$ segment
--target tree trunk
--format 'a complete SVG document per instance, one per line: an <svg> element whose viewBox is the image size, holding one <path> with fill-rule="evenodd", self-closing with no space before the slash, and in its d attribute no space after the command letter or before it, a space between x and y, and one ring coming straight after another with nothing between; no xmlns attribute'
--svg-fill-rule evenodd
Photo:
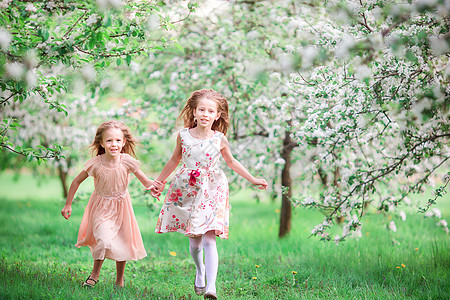
<svg viewBox="0 0 450 300"><path fill-rule="evenodd" d="M67 198L68 192L67 182L67 178L68 172L64 171L63 167L60 165L59 164L58 169L59 177L62 185L64 198Z"/></svg>
<svg viewBox="0 0 450 300"><path fill-rule="evenodd" d="M291 229L292 205L291 206L292 186L292 180L290 175L291 159L291 154L293 149L296 145L291 138L291 132L287 130L285 133L285 137L283 141L283 147L282 151L281 156L285 161L281 176L282 189L283 189L281 210L280 215L280 219L279 238L283 237L289 233Z"/></svg>

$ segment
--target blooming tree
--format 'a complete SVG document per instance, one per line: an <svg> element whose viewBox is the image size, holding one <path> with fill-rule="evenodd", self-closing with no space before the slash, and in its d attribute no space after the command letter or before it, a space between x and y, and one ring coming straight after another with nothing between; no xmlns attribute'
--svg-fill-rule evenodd
<svg viewBox="0 0 450 300"><path fill-rule="evenodd" d="M450 178L448 167L449 154L448 139L450 135L448 110L450 89L449 81L450 77L448 19L450 7L439 1L419 1L411 3L361 1L357 3L342 1L330 2L327 7L337 18L326 27L314 27L318 38L314 45L316 53L325 52L330 61L317 63L310 69L301 68L297 74L292 74L292 79L297 85L298 94L306 100L302 108L306 113L304 121L293 123L293 138L300 143L314 144L314 156L309 170L320 170L319 177L324 180L323 173L334 179L323 182L325 187L320 197L305 197L297 200L297 204L318 208L325 212L325 220L310 232L326 240L341 241L351 234L361 235L361 220L369 203L380 211L397 213L399 220L405 220L406 216L400 208L402 204L411 204L408 194L422 193L427 185L441 185L434 190L434 195L420 211L424 212L444 194ZM342 234L331 237L327 232L333 223L333 216L345 219ZM448 233L447 224L436 210L431 215L437 217L440 226ZM396 231L395 220L388 225L390 230ZM434 177L438 169L444 178ZM312 54L313 63L317 56Z"/></svg>
<svg viewBox="0 0 450 300"><path fill-rule="evenodd" d="M174 43L167 32L177 23L188 17L195 8L195 4L190 4L179 11L166 6L164 2L152 1L128 1L114 0L90 1L20 1L2 0L0 4L1 9L0 28L0 86L1 90L0 101L1 112L0 129L0 148L26 156L29 161L36 159L39 163L50 158L61 159L62 142L46 136L43 144L33 142L31 147L25 147L11 138L16 130L28 131L31 124L26 123L26 116L33 115L38 116L42 110L52 110L68 116L67 100L96 89L99 77L111 67L123 65L132 66L135 58L143 55L150 56L156 51L163 51L166 46ZM31 112L28 106L26 115L11 113L18 106L25 105L33 97L43 102ZM102 85L101 90L105 90L108 86ZM45 141L53 142L47 145ZM114 83L109 84L115 88Z"/></svg>
<svg viewBox="0 0 450 300"><path fill-rule="evenodd" d="M193 89L208 87L221 91L230 101L232 124L230 135L237 156L248 166L277 181L281 173L283 192L280 237L289 232L291 204L313 207L325 213L324 221L310 232L324 240L340 242L350 235L361 236L361 220L370 205L381 212L397 215L400 221L407 217L401 205L414 204L407 195L424 192L425 186L437 184L435 195L421 210L425 212L446 190L449 176L439 177L448 167L448 96L449 92L448 31L448 7L441 2L419 1L407 4L392 1L328 2L324 5L314 1L300 4L294 1L259 2L245 1L222 7L217 15L210 11L185 23L179 37L184 53L172 53L161 58L160 64L147 65L152 82L168 82L157 87L158 97L172 103L170 113L174 116ZM337 220L344 222L342 233L333 237L327 232ZM446 223L437 211L430 210L443 228L448 231ZM163 124L173 126L172 119L164 119ZM301 180L302 189L296 188L296 180ZM395 221L387 227L396 231Z"/></svg>

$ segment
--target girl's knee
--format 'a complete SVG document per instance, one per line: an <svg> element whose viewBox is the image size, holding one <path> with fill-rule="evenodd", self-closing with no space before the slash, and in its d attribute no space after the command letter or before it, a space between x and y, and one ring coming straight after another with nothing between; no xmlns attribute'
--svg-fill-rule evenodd
<svg viewBox="0 0 450 300"><path fill-rule="evenodd" d="M203 247L212 247L216 245L216 237L213 231L211 231L207 233L203 236L202 244L203 242Z"/></svg>
<svg viewBox="0 0 450 300"><path fill-rule="evenodd" d="M202 248L202 238L190 238L190 242L189 245L190 249L196 251L200 251Z"/></svg>

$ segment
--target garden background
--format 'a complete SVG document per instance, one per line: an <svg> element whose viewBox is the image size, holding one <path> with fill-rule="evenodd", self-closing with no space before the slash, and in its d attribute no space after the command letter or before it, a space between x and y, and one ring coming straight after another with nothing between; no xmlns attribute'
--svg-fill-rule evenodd
<svg viewBox="0 0 450 300"><path fill-rule="evenodd" d="M228 137L234 154L252 173L269 181L268 191L256 190L223 165L230 182L231 217L230 240L218 242L220 262L217 292L220 298L272 299L323 298L449 299L448 223L449 143L450 46L448 1L238 1L18 1L2 0L0 16L0 207L1 298L108 298L196 299L192 286L194 267L189 255L186 237L175 234L158 235L153 233L160 204L144 192L137 180L131 180L130 193L149 257L127 264L125 290L113 289L114 265L106 262L99 283L93 291L80 288L92 265L89 250L73 248L82 213L93 187L92 181L84 182L75 199L73 216L68 222L60 216L68 185L89 157L88 147L100 122L114 118L126 123L140 141L137 155L145 172L155 178L171 155L179 127L175 120L192 90L209 87L221 92L229 101L231 121Z"/></svg>

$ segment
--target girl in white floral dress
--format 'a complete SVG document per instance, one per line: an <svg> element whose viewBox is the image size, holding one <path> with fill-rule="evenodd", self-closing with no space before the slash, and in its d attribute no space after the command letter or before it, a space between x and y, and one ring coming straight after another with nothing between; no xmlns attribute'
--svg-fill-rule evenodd
<svg viewBox="0 0 450 300"><path fill-rule="evenodd" d="M179 232L190 238L190 252L196 266L196 274L194 284L195 291L199 296L204 294L204 298L217 299L215 283L218 269L218 257L216 245L216 236L228 239L229 213L228 183L224 173L220 168L220 153L228 166L240 175L261 189L266 189L268 183L263 179L258 179L253 176L232 156L225 135L229 126L228 107L227 100L220 94L213 90L202 89L194 92L188 100L178 119L183 119L185 128L181 129L177 137L177 142L173 155L160 174L156 181L163 182L171 174L181 161L181 167L177 172L170 187L158 219L156 229L156 233ZM205 253L205 260L203 263L203 248ZM206 272L207 286L205 283Z"/></svg>

